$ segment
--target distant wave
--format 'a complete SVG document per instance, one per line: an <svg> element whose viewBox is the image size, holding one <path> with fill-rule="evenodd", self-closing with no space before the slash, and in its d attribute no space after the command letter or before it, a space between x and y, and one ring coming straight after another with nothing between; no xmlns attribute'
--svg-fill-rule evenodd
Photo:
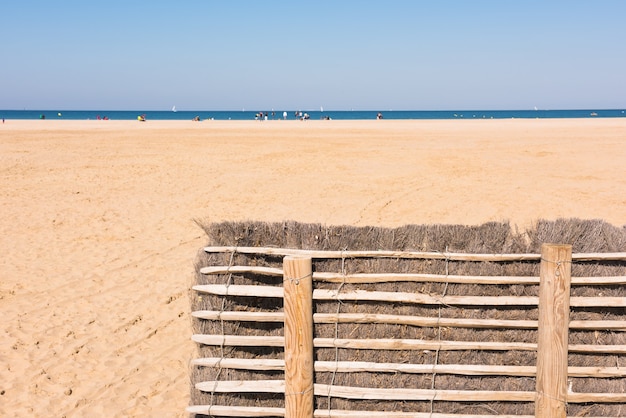
<svg viewBox="0 0 626 418"><path fill-rule="evenodd" d="M544 119L565 118L607 118L626 117L625 110L619 109L542 110L453 110L447 111L371 110L321 110L301 112L308 114L310 120L323 119L346 120L376 120L378 113L382 113L383 119L406 120L473 119L504 119L523 118L527 119L536 118ZM145 115L147 120L191 120L195 119L204 120L210 119L219 120L258 120L263 112L263 119L274 120L282 120L285 111L287 120L300 119L299 111L295 110L266 111L214 111L207 110L171 112L171 110L157 111L132 110L127 111L89 110L85 111L67 110L0 110L0 117L7 119L44 119L91 120L105 119L118 120L136 120L138 115Z"/></svg>

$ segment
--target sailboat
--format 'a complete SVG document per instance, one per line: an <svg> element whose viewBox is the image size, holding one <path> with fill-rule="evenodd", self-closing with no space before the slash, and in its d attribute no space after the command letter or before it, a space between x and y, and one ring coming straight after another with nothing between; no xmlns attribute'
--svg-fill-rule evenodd
<svg viewBox="0 0 626 418"><path fill-rule="evenodd" d="M175 104L172 108L172 112L177 112Z"/></svg>

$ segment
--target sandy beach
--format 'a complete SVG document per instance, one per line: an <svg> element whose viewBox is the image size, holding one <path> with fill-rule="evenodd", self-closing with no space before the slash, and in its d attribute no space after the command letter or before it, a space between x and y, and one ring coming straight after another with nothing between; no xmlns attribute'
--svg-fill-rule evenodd
<svg viewBox="0 0 626 418"><path fill-rule="evenodd" d="M362 226L398 226L406 224L479 224L490 221L506 221L521 231L537 220L564 218L601 219L619 227L626 224L626 118L614 119L565 119L414 121L147 121L7 121L0 126L0 255L0 311L3 321L0 343L0 416L109 417L185 417L189 396L188 363L193 356L188 295L196 252L207 242L195 220L299 221Z"/></svg>

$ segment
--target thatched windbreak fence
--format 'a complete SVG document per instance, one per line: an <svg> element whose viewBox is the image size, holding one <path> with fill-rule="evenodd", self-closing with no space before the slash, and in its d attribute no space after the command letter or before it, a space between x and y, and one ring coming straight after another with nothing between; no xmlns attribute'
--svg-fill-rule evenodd
<svg viewBox="0 0 626 418"><path fill-rule="evenodd" d="M198 255L196 284L192 293L194 340L198 343L199 357L193 361L191 413L201 416L436 417L626 416L626 289L626 231L597 221L564 220L540 223L525 234L514 234L507 224L488 224L478 227L444 226L409 226L396 229L337 227L303 224L222 223L204 225L211 244ZM546 255L541 242L569 242L564 254ZM550 285L557 291L558 298L550 296Z"/></svg>

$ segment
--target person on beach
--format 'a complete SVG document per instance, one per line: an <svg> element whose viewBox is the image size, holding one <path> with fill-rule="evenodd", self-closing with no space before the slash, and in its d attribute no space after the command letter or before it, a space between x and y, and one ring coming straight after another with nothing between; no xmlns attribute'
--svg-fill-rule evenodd
<svg viewBox="0 0 626 418"><path fill-rule="evenodd" d="M383 119L383 116L381 112L378 112L377 115L377 120Z"/></svg>

